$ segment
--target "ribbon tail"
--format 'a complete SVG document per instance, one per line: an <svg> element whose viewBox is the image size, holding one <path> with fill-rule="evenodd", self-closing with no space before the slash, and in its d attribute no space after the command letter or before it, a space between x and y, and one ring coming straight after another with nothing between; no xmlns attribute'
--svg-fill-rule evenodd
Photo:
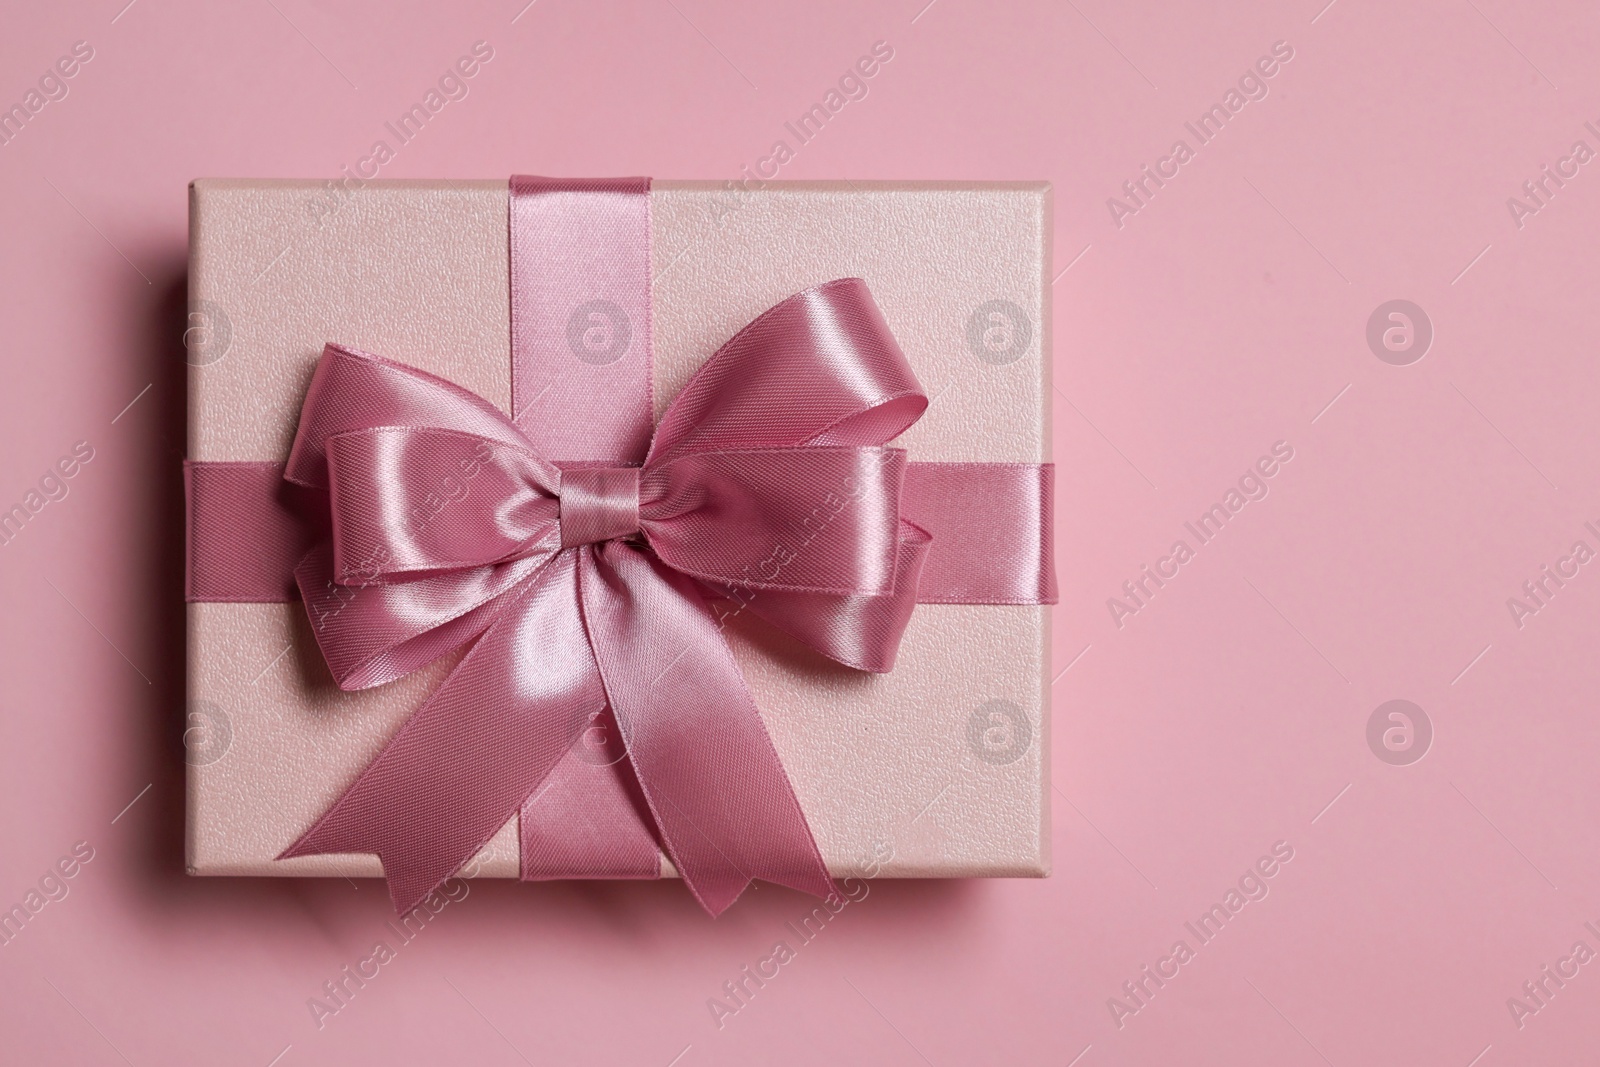
<svg viewBox="0 0 1600 1067"><path fill-rule="evenodd" d="M334 805L279 858L328 853L376 853L382 861L395 909L404 915L463 867L510 819L570 749L606 696L577 610L577 553L563 552L534 574L431 698L410 719Z"/></svg>
<svg viewBox="0 0 1600 1067"><path fill-rule="evenodd" d="M647 805L608 710L591 718L587 729L545 782L522 806L520 817L521 881L581 879L659 879L661 875L660 849Z"/></svg>
<svg viewBox="0 0 1600 1067"><path fill-rule="evenodd" d="M579 588L594 655L622 737L665 848L675 867L707 911L717 916L735 901L754 877L825 898L836 892L796 796L740 671L696 582L624 543L613 540L600 549L585 548L580 558Z"/></svg>

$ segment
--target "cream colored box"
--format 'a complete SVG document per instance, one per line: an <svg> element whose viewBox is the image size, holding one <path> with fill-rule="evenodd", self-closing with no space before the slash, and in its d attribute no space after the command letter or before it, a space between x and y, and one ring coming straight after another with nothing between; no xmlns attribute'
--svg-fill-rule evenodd
<svg viewBox="0 0 1600 1067"><path fill-rule="evenodd" d="M746 322L791 293L840 276L864 277L932 402L925 416L898 441L916 461L1050 461L1049 187L1043 183L775 182L756 192L712 182L655 181L651 191L654 375L657 416L691 374ZM507 181L371 181L360 189L316 181L202 180L191 184L190 311L207 329L204 358L190 358L189 457L195 461L286 459L306 386L325 342L337 341L427 369L508 408L510 399ZM919 605L890 675L860 674L798 648L747 615L731 628L730 641L830 870L842 877L873 857L893 854L880 871L887 877L1043 876L1049 873L1049 607ZM187 852L191 874L380 876L377 857L356 855L273 860L336 798L456 663L455 655L393 684L355 693L338 691L317 652L302 605L197 602L188 606L190 723ZM518 841L514 819L480 854L482 875L516 877ZM1005 332L997 355L992 324Z"/></svg>

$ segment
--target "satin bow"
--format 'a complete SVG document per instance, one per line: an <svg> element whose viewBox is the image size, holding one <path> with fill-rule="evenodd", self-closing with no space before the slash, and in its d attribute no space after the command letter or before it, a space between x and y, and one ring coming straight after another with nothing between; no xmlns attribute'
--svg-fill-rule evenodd
<svg viewBox="0 0 1600 1067"><path fill-rule="evenodd" d="M755 876L824 897L834 889L801 808L721 630L727 615L748 611L840 663L865 671L888 672L912 609L929 536L899 516L905 452L884 446L921 416L928 403L862 280L842 279L796 294L749 323L704 365L665 411L641 468L565 465L537 455L514 421L478 395L404 364L329 344L311 380L285 478L328 493L333 538L308 553L295 573L319 645L340 687L355 690L390 682L455 649L468 649L458 665L341 797L281 858L324 853L377 853L402 914L461 868L539 789L597 715L609 707L659 844L706 910L720 914Z"/></svg>

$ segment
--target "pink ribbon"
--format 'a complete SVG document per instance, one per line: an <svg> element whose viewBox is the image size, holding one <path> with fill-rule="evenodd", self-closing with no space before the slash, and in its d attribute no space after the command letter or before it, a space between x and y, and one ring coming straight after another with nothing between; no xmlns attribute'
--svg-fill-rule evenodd
<svg viewBox="0 0 1600 1067"><path fill-rule="evenodd" d="M833 887L803 813L721 630L728 615L749 612L848 667L887 672L916 602L1049 603L1056 597L1049 559L1049 465L913 464L886 444L919 418L928 402L861 279L835 280L784 300L737 333L683 388L649 438L648 182L561 182L516 178L511 199L514 421L481 397L416 368L330 343L310 385L283 480L300 501L270 500L275 464L190 464L190 599L284 600L283 567L314 541L293 570L319 645L340 687L380 686L462 647L461 662L331 808L279 858L325 853L377 853L398 911L410 911L520 812L523 877L659 877L659 846L709 913L720 914L756 877L826 897ZM614 757L573 759L586 732L613 728L621 740ZM578 347L592 306L598 359ZM907 515L936 515L934 536ZM618 329L644 335L618 344Z"/></svg>

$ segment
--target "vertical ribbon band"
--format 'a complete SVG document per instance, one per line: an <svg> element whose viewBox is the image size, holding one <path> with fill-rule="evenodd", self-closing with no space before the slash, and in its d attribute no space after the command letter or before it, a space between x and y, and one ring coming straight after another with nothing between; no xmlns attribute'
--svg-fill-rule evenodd
<svg viewBox="0 0 1600 1067"><path fill-rule="evenodd" d="M515 175L510 182L509 209L510 298L513 420L542 455L557 461L586 461L633 466L643 461L652 431L652 353L649 178L555 179Z"/></svg>
<svg viewBox="0 0 1600 1067"><path fill-rule="evenodd" d="M644 460L653 428L649 178L563 179L516 175L510 179L508 214L513 420L543 455L566 461L636 466ZM594 707L576 744L519 812L522 880L659 878L661 851L644 815L646 807L609 704Z"/></svg>

